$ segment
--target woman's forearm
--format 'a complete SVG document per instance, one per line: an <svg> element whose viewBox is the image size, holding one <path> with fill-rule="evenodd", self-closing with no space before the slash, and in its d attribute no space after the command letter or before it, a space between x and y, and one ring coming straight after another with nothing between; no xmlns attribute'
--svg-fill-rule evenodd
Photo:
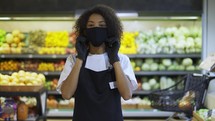
<svg viewBox="0 0 215 121"><path fill-rule="evenodd" d="M80 71L83 61L77 58L72 70L68 76L65 81L63 81L61 88L62 97L65 99L70 99L74 94L77 88L78 80Z"/></svg>
<svg viewBox="0 0 215 121"><path fill-rule="evenodd" d="M123 98L123 99L127 100L131 98L132 98L132 90L130 84L131 86L131 83L127 76L125 75L122 69L120 62L115 62L113 65L115 72L116 80L116 84L120 94Z"/></svg>

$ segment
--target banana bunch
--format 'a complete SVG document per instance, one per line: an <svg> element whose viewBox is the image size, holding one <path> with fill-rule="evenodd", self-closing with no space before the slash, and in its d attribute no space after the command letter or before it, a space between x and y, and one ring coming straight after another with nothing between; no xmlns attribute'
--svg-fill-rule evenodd
<svg viewBox="0 0 215 121"><path fill-rule="evenodd" d="M135 39L138 35L140 33L136 32L124 32L122 37L120 50L119 51L120 53L129 54L135 54L137 53L137 49L135 41Z"/></svg>
<svg viewBox="0 0 215 121"><path fill-rule="evenodd" d="M47 35L45 39L45 47L67 47L69 43L69 33L66 31L58 31L56 32L47 32Z"/></svg>

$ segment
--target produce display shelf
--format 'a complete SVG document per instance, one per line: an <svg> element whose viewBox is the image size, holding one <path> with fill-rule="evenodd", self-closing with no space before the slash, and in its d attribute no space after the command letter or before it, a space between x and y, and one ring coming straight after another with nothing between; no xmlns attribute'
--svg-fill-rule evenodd
<svg viewBox="0 0 215 121"><path fill-rule="evenodd" d="M59 95L61 94L57 91L53 90L51 90L47 91L47 94L50 95Z"/></svg>
<svg viewBox="0 0 215 121"><path fill-rule="evenodd" d="M20 59L30 59L32 58L37 59L35 58L44 59L64 59L68 57L70 55L65 54L67 55L53 54L42 55L36 54L1 54L0 57L3 58L8 58L15 59L13 58Z"/></svg>
<svg viewBox="0 0 215 121"><path fill-rule="evenodd" d="M13 58L22 59L29 59L33 58L48 59L64 59L68 57L70 55L68 54L63 54L65 55L59 54L46 54L42 55L38 54L1 54L0 57L3 58L8 58L15 59ZM194 54L128 54L126 55L130 58L177 58L175 57L180 58L187 58L185 57L194 58L201 58L201 54L200 53L196 53Z"/></svg>
<svg viewBox="0 0 215 121"><path fill-rule="evenodd" d="M41 73L47 76L56 76L60 75L61 72L59 71L33 71L32 72ZM9 75L13 73L14 72L16 71L0 71L1 74L9 74ZM31 71L29 71L27 72L31 72Z"/></svg>
<svg viewBox="0 0 215 121"><path fill-rule="evenodd" d="M201 73L201 71L135 71L135 75L138 76L147 76L162 75L185 75L191 73ZM61 74L61 72L59 71L52 71L54 72L50 71L34 71L32 72L41 73L47 76L57 76ZM9 75L13 73L15 71L0 71L1 74L9 74ZM31 72L30 70L29 72Z"/></svg>
<svg viewBox="0 0 215 121"><path fill-rule="evenodd" d="M135 71L135 75L138 76L147 76L162 75L169 75L167 76L172 75L185 75L191 73L202 73L199 71Z"/></svg>
<svg viewBox="0 0 215 121"><path fill-rule="evenodd" d="M38 111L39 119L46 119L46 112L47 114L46 108L47 92L45 88L43 88L45 87L41 88L37 91L36 92L34 91L17 91L19 92L15 91L0 91L0 98L1 96L4 97L9 97L20 96L24 96L35 97L37 101L37 105L36 107Z"/></svg>
<svg viewBox="0 0 215 121"><path fill-rule="evenodd" d="M195 53L197 54L128 54L127 56L130 58L177 58L175 57L180 58L187 58L185 57L192 58L201 58L201 54L199 53Z"/></svg>
<svg viewBox="0 0 215 121"><path fill-rule="evenodd" d="M152 110L123 110L123 114L124 118L128 118L132 117L139 118L150 118L154 117L153 118L157 117L160 118L164 118L172 116L174 113L175 112L159 111L155 109ZM73 115L73 110L67 109L52 109L48 110L47 114L47 118L55 118L57 117L59 118L68 117L66 118L70 117L70 119Z"/></svg>

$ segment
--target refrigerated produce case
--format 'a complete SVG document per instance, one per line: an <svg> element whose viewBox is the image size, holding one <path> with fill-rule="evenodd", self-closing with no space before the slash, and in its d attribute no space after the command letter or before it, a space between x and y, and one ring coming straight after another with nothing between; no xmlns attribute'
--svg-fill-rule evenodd
<svg viewBox="0 0 215 121"><path fill-rule="evenodd" d="M140 98L146 97L150 94L150 90L142 89L142 82L141 78L150 77L146 79L148 80L154 77L154 76L159 77L166 76L164 77L169 77L182 76L188 73L191 73L200 72L200 70L194 70L190 71L184 70L137 70L134 67L136 77L141 85L139 89L138 90L134 92L134 97L142 97ZM31 53L33 54L1 54L1 57L2 61L7 59L10 60L15 60L24 61L29 60L33 62L38 60L46 62L48 59L48 62L56 62L56 60L65 60L68 55L69 54L61 55L55 54L47 55L35 54ZM132 60L139 59L144 60L148 58L148 59L152 59L156 61L157 62L162 59L172 59L170 60L179 59L190 58L194 61L196 62L196 61L201 59L201 53L197 53L171 54L159 54L161 53L153 54L141 54L137 53L135 54L127 54L130 59ZM134 109L130 110L124 110L123 113L125 118L140 118L149 117L147 118L154 117L167 117L173 114L172 112L162 112L155 109L145 110ZM72 110L64 109L49 109L47 112L47 116L48 118L59 117L72 117ZM60 74L60 71L42 71L42 73L46 76L47 80L49 78L58 78ZM53 96L58 100L62 99L61 98L60 94L55 91L51 90L53 91L48 91L48 96ZM151 23L152 20L148 21L147 19L147 21L143 19L137 19L139 20L134 20L136 21L145 24L147 24L147 22ZM196 23L201 23L199 22L201 21L197 20L192 21L188 19L186 24L190 21L191 25L195 25L196 21L199 21ZM3 74L13 74L11 73L15 71L9 71L11 70L5 71L1 70L2 75ZM6 21L2 21L8 24L12 24L19 23L19 21L11 21L13 22ZM163 22L163 23L171 21L172 20L160 20L155 22L159 25L159 21ZM37 24L44 22L42 21L31 21L28 23L32 23ZM27 21L26 20L24 24L22 21L20 23L22 27L24 25L29 22ZM126 24L132 24L129 22L134 22L129 20L130 21L121 20L126 22ZM68 23L70 21L60 21L60 24L64 22ZM177 20L176 22L175 20L171 22L177 24L178 26ZM32 71L37 72L41 73L41 71L34 70ZM54 23L56 22L51 20L49 20ZM133 29L135 30L133 31L139 31L137 30ZM125 26L125 30L127 29ZM143 28L146 29L147 32L147 28ZM42 26L41 29L43 29ZM140 27L139 30L141 30ZM158 80L157 83L159 82Z"/></svg>

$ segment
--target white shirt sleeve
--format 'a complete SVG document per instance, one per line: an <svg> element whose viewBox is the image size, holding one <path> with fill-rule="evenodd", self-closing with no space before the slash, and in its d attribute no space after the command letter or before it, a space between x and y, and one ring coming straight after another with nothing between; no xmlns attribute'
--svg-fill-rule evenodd
<svg viewBox="0 0 215 121"><path fill-rule="evenodd" d="M63 81L67 78L71 71L74 65L75 61L74 55L69 55L66 60L66 62L60 76L59 81L58 79L58 84L56 90L61 93L61 86Z"/></svg>
<svg viewBox="0 0 215 121"><path fill-rule="evenodd" d="M129 78L131 82L131 86L132 90L136 90L138 88L138 84L133 70L132 66L130 62L130 59L128 58L129 57L123 54L119 54L120 61L123 71L128 78Z"/></svg>

